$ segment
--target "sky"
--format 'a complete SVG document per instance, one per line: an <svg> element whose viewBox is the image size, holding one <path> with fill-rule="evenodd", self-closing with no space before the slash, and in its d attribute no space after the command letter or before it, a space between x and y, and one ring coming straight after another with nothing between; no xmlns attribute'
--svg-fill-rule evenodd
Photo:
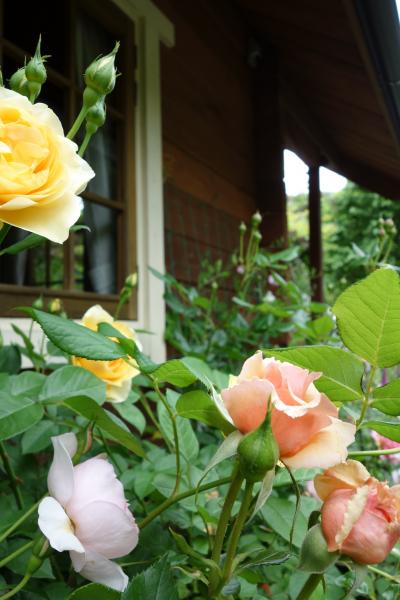
<svg viewBox="0 0 400 600"><path fill-rule="evenodd" d="M308 192L308 167L296 154L288 150L284 150L284 176L287 195L291 196ZM336 192L340 190L346 185L347 181L345 177L341 176L326 168L322 167L320 170L320 188L322 192Z"/></svg>

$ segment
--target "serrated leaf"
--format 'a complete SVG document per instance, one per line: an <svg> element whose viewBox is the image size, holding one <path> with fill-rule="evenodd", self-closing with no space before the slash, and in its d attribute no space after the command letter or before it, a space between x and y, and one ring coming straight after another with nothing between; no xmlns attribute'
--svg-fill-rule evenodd
<svg viewBox="0 0 400 600"><path fill-rule="evenodd" d="M400 443L400 424L392 423L388 422L372 421L367 421L362 424L362 428L367 428L371 429L375 431L383 436Z"/></svg>
<svg viewBox="0 0 400 600"><path fill-rule="evenodd" d="M197 377L180 359L175 359L166 362L159 367L153 372L153 376L160 382L166 382L179 387L187 387L196 381Z"/></svg>
<svg viewBox="0 0 400 600"><path fill-rule="evenodd" d="M105 434L109 434L112 438L131 451L140 457L144 457L145 453L139 440L130 432L126 430L116 423L104 409L100 406L91 398L84 396L78 396L64 400L63 404L78 414L95 423Z"/></svg>
<svg viewBox="0 0 400 600"><path fill-rule="evenodd" d="M20 308L19 310L27 314L40 325L44 332L53 344L68 354L95 360L114 360L120 358L125 357L126 353L121 346L104 336L72 321L65 318L54 315L32 308Z"/></svg>
<svg viewBox="0 0 400 600"><path fill-rule="evenodd" d="M237 449L240 442L243 436L240 431L237 430L228 435L223 441L221 445L216 452L213 457L204 470L200 479L199 480L197 485L199 486L210 470L214 468L218 464L224 460L233 456L237 453Z"/></svg>
<svg viewBox="0 0 400 600"><path fill-rule="evenodd" d="M235 430L234 426L226 420L218 409L215 403L206 392L199 390L183 393L178 400L176 408L178 415L189 419L193 419L214 427L218 428L226 434L228 434Z"/></svg>
<svg viewBox="0 0 400 600"><path fill-rule="evenodd" d="M4 392L0 392L0 440L6 440L27 430L41 420L43 413L43 409L41 405L32 401L32 399L24 397L19 397L15 398Z"/></svg>
<svg viewBox="0 0 400 600"><path fill-rule="evenodd" d="M399 277L395 271L390 269L379 269L360 282L350 287L341 294L333 307L333 311L337 318L339 333L346 346L356 354L367 360L373 365L379 367L390 367L400 362L400 292Z"/></svg>
<svg viewBox="0 0 400 600"><path fill-rule="evenodd" d="M306 346L280 350L266 350L265 354L309 370L322 372L322 376L313 382L319 391L324 393L334 402L344 402L358 400L362 395L361 381L364 371L364 366L362 361L355 355L338 348L323 346Z"/></svg>
<svg viewBox="0 0 400 600"><path fill-rule="evenodd" d="M376 388L373 392L374 401L372 403L372 407L373 407L388 415L396 416L400 415L400 380L394 380L384 386Z"/></svg>
<svg viewBox="0 0 400 600"><path fill-rule="evenodd" d="M135 577L131 582L126 590L122 595L121 600L178 600L178 596L176 586L171 571L170 562L166 554L161 560Z"/></svg>
<svg viewBox="0 0 400 600"><path fill-rule="evenodd" d="M106 399L106 384L90 372L82 367L68 365L58 369L48 376L40 394L39 400L43 402L61 402L65 399L76 396L86 396L93 399L99 404L103 404Z"/></svg>
<svg viewBox="0 0 400 600"><path fill-rule="evenodd" d="M50 444L51 436L58 434L58 428L52 421L42 420L23 434L21 441L22 454L26 454L39 452L46 448Z"/></svg>
<svg viewBox="0 0 400 600"><path fill-rule="evenodd" d="M100 584L95 583L91 583L80 588L76 590L68 596L68 600L118 600L122 597L120 593L112 589L106 587Z"/></svg>

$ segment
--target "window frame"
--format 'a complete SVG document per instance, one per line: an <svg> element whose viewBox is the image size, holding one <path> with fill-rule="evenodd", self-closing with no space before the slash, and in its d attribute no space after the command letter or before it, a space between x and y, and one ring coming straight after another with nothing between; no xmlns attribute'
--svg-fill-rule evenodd
<svg viewBox="0 0 400 600"><path fill-rule="evenodd" d="M163 188L162 153L161 102L160 44L173 48L175 41L174 26L150 0L112 0L132 21L135 27L136 55L136 78L137 92L136 97L135 126L132 137L135 148L135 168L136 210L135 219L137 247L137 263L139 284L137 298L137 318L128 322L134 327L149 331L153 334L141 337L144 350L156 361L163 362L166 356L166 348L164 340L165 317L164 286L162 280L155 278L148 270L149 265L161 273L165 273L164 248ZM11 324L15 319L22 330L29 331L30 319L20 319L0 318L0 327L5 344L17 339ZM37 344L41 338L41 330L36 325L33 330L32 340Z"/></svg>
<svg viewBox="0 0 400 600"><path fill-rule="evenodd" d="M120 62L124 76L118 83L118 88L114 93L118 93L122 99L120 108L114 108L110 101L107 108L110 117L120 122L119 129L119 160L123 160L116 198L108 199L88 190L80 194L85 201L115 210L117 254L116 293L108 294L80 290L75 287L74 244L76 235L72 232L63 246L63 279L62 288L9 284L0 282L1 307L1 316L11 316L11 310L17 305L31 303L41 295L46 299L58 297L62 300L66 310L72 317L79 317L94 303L101 304L107 311L114 312L118 302L118 292L122 287L126 275L136 271L136 236L131 234L135 231L135 196L136 188L132 166L135 160L135 146L133 136L129 135L135 124L135 24L125 19L119 8L113 0L108 0L108 4L97 3L93 0L72 0L66 4L68 19L68 25L65 32L69 42L68 68L66 74L48 65L48 80L61 91L63 98L67 100L67 116L70 127L80 108L82 92L76 79L76 28L79 12L91 17L101 25L105 24L110 35L125 40L120 50ZM4 54L21 63L29 53L3 35L4 31L0 31L0 58ZM124 318L135 319L137 312L136 292L120 313ZM48 241L41 248L45 254L49 245ZM115 11L109 8L117 7Z"/></svg>

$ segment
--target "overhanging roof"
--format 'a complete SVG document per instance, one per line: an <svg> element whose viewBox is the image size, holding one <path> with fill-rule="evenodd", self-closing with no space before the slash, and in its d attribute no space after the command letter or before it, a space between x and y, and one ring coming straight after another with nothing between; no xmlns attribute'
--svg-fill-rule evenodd
<svg viewBox="0 0 400 600"><path fill-rule="evenodd" d="M273 47L277 53L279 63L280 85L285 144L310 164L320 162L365 187L392 198L400 199L400 95L398 90L400 75L400 33L395 0L250 0L238 0L239 5L256 35L266 48Z"/></svg>

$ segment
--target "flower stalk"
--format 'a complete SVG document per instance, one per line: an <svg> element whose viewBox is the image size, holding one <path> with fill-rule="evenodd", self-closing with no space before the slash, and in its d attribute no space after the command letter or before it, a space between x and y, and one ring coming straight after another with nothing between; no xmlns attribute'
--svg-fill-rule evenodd
<svg viewBox="0 0 400 600"><path fill-rule="evenodd" d="M6 450L3 442L0 442L0 455L8 478L15 498L18 509L23 509L24 504L20 488L19 489L17 478Z"/></svg>

